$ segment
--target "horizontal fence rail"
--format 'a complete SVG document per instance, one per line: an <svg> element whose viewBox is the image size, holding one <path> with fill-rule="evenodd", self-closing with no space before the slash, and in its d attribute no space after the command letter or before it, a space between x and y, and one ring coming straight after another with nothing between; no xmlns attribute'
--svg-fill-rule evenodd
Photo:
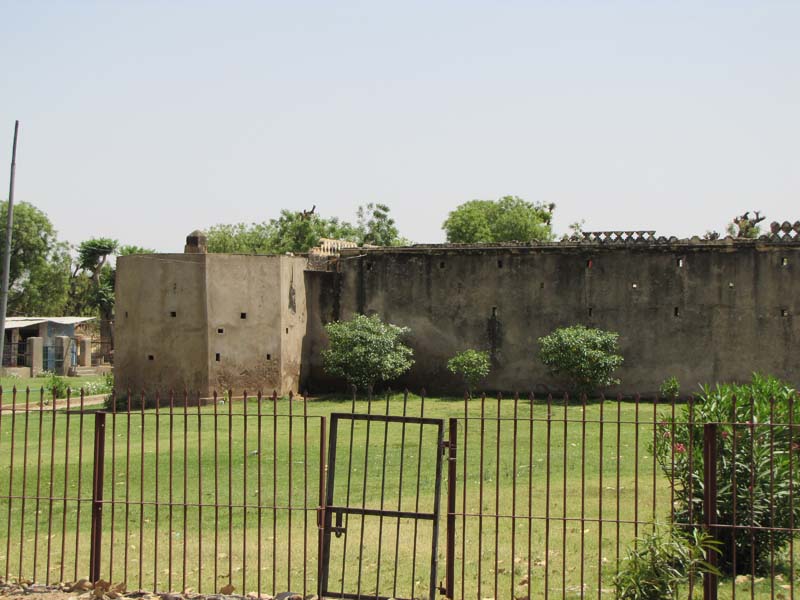
<svg viewBox="0 0 800 600"><path fill-rule="evenodd" d="M679 565L685 572L667 596L678 598L793 598L795 587L795 539L800 529L799 423L795 395L759 408L753 399L733 399L733 410L710 419L698 400L549 398L430 398L404 393L359 399L213 395L211 399L185 394L164 397L124 394L96 407L85 404L83 395L55 403L42 393L0 392L0 579L52 583L85 579L123 582L128 589L212 593L319 594L323 560L328 560L326 588L332 596L429 598L432 585L447 598L620 598L623 574L659 544L668 549L676 531L681 539L704 540L694 562ZM328 423L333 412L342 421L334 456L328 457ZM423 428L444 423L438 438ZM330 460L337 472L325 489ZM443 510L429 512L441 494Z"/></svg>

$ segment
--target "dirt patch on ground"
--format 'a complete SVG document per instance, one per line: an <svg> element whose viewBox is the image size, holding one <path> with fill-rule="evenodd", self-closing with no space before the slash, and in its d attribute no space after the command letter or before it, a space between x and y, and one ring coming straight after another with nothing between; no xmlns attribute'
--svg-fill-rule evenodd
<svg viewBox="0 0 800 600"><path fill-rule="evenodd" d="M28 583L8 583L0 582L0 600L10 599L19 600L25 599L36 600L200 600L317 600L317 595L304 595L291 592L285 592L274 596L252 592L245 596L225 593L205 595L188 591L184 594L143 591L127 591L122 584L113 584L101 580L95 584L83 579L76 582L50 586Z"/></svg>

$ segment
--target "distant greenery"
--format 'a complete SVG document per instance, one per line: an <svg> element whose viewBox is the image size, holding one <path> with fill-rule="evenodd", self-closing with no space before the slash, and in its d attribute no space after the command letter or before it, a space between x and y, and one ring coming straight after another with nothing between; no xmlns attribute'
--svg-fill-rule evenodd
<svg viewBox="0 0 800 600"><path fill-rule="evenodd" d="M446 234L448 243L470 243L547 241L554 239L551 222L555 204L532 203L515 196L504 196L496 201L486 200L472 200L460 205L449 214L442 227Z"/></svg>
<svg viewBox="0 0 800 600"><path fill-rule="evenodd" d="M554 375L562 379L577 393L587 393L596 392L605 387L619 383L619 379L613 377L613 372L625 362L618 349L618 333L592 328L587 328L581 324L569 327L556 329L550 334L538 339L540 347L539 357Z"/></svg>
<svg viewBox="0 0 800 600"><path fill-rule="evenodd" d="M467 387L467 392L471 395L477 384L489 374L491 368L489 352L483 351L478 351L473 349L469 349L457 353L447 362L447 369L454 374L461 375Z"/></svg>
<svg viewBox="0 0 800 600"><path fill-rule="evenodd" d="M376 383L395 379L410 369L414 362L412 349L402 343L401 338L409 332L408 328L385 323L376 315L369 317L362 315L357 315L348 321L340 321L329 323L325 327L329 340L329 347L322 352L324 369L328 374L345 379L350 384L362 389L368 389Z"/></svg>
<svg viewBox="0 0 800 600"><path fill-rule="evenodd" d="M326 218L316 213L316 207L310 211L296 212L282 209L279 218L259 223L218 224L207 229L209 252L218 253L277 254L289 252L302 253L317 245L322 237L380 246L393 246L407 244L408 240L401 237L387 205L371 203L358 208L356 225L334 217Z"/></svg>
<svg viewBox="0 0 800 600"><path fill-rule="evenodd" d="M8 315L63 315L69 294L70 260L67 244L58 240L56 231L46 214L31 204L22 202L15 204L12 237L12 251L10 264ZM5 228L8 211L8 202L1 202L0 207L0 250L5 248Z"/></svg>

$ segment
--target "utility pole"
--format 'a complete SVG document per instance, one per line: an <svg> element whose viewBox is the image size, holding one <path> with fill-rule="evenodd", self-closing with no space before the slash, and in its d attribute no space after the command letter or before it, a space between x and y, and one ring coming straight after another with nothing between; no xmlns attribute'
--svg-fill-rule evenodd
<svg viewBox="0 0 800 600"><path fill-rule="evenodd" d="M3 263L2 289L0 299L0 361L3 356L5 337L5 326L9 286L10 259L13 222L13 208L15 175L17 143L19 126L19 121L16 119L15 123L11 164L9 189L7 222Z"/></svg>

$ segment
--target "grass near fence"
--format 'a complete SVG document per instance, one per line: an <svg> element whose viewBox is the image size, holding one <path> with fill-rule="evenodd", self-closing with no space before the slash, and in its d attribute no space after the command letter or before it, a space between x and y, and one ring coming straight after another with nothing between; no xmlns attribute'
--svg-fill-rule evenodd
<svg viewBox="0 0 800 600"><path fill-rule="evenodd" d="M52 398L52 393L50 389L50 375L41 377L27 378L5 376L0 378L0 385L2 389L2 405L10 404L14 401L13 390L16 386L17 392L16 403L24 403L26 399L25 390L30 389L30 403L35 404L39 402L41 397L41 390L44 389L44 399L49 402ZM79 389L96 384L101 384L105 382L105 375L91 375L90 376L68 377L63 377L66 383L73 391L73 395L79 395Z"/></svg>
<svg viewBox="0 0 800 600"><path fill-rule="evenodd" d="M230 582L238 592L316 591L316 511L320 465L320 417L351 410L350 400L264 401L260 407L254 398L245 403L237 401L213 406L183 408L106 416L104 500L102 573L103 577L136 589L216 591ZM547 593L571 598L611 595L617 564L636 535L648 531L647 521L669 519L670 491L651 455L653 404L622 402L590 403L584 415L581 406L553 405L550 424L546 422L547 408L542 402L471 401L465 411L463 399L425 399L425 417L459 418L457 477L456 598L544 597ZM3 413L0 419L0 495L28 497L0 501L0 574L53 582L87 577L90 537L94 416L45 412ZM352 425L353 445L349 453L350 426L341 427L334 501L340 505L349 493L351 504L384 508L425 511L432 510L436 447L431 429L409 426L357 423ZM428 588L431 523L385 519L382 535L376 517L346 519L347 535L332 540L330 590L391 591L397 574L396 594L423 596ZM446 464L441 499L439 578L444 578ZM403 413L402 397L372 401L372 413ZM786 594L787 575L756 583L756 597L770 596L771 586ZM405 408L410 417L420 415L421 399L412 397ZM727 598L734 583L725 581L719 597ZM358 401L355 412L367 412L367 402ZM736 587L749 596L749 582ZM69 501L49 501L49 496L69 497ZM657 419L669 409L656 407ZM502 420L478 420L481 414Z"/></svg>

